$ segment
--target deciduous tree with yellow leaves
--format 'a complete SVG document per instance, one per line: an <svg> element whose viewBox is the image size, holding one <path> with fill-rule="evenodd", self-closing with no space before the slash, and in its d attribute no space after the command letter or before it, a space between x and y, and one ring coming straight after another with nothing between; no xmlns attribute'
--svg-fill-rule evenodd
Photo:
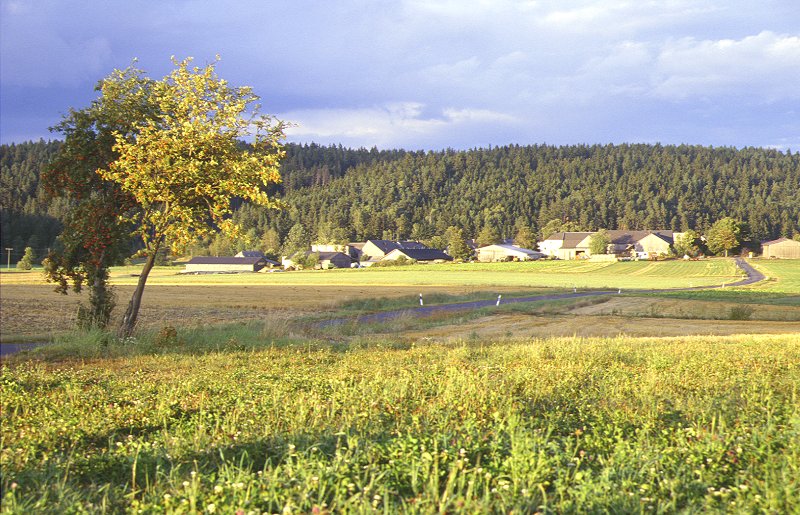
<svg viewBox="0 0 800 515"><path fill-rule="evenodd" d="M134 132L116 133L113 149L117 156L109 166L97 171L102 179L116 184L135 201L136 208L124 214L134 225L143 243L142 253L146 258L138 283L122 321L120 336L129 336L134 330L146 282L155 262L157 252L166 246L180 250L196 239L219 229L234 237L239 235L239 229L232 221L232 198L239 198L262 206L277 207L277 202L264 192L268 185L279 181L279 162L284 154L282 146L285 124L259 112L258 98L249 87L233 87L216 75L215 66L219 59L203 67L193 66L191 58L180 61L173 59L176 68L161 80L148 79L148 88L143 88L129 81L130 71L115 72L101 83L102 95L112 102L128 102L133 97L145 95L151 110Z"/></svg>

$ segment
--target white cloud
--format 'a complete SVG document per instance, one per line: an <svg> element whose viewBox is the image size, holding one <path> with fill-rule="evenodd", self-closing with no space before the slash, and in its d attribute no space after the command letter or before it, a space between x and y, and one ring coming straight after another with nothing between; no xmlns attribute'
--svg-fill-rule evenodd
<svg viewBox="0 0 800 515"><path fill-rule="evenodd" d="M335 142L348 142L355 145L369 147L373 146L384 147L395 146L399 143L408 146L419 146L425 141L446 141L445 136L465 132L472 132L476 126L490 127L494 125L508 126L519 122L516 118L510 115L485 109L457 108L446 108L441 111L439 116L424 116L425 105L415 102L387 103L382 106L348 109L312 109L288 112L277 116L296 125L287 130L289 140Z"/></svg>
<svg viewBox="0 0 800 515"><path fill-rule="evenodd" d="M800 37L795 35L779 35L767 30L755 35L740 39L700 40L685 38L669 42L662 48L658 57L654 74L654 94L664 98L680 100L698 96L702 97L728 95L751 97L765 101L800 98Z"/></svg>

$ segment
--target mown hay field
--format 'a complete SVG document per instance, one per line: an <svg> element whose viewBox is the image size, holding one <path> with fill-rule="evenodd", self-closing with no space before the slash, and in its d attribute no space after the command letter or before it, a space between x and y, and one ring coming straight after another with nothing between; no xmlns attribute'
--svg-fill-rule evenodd
<svg viewBox="0 0 800 515"><path fill-rule="evenodd" d="M195 285L238 284L262 285L369 286L374 287L403 286L513 287L518 288L542 287L561 288L674 288L732 283L743 276L732 259L708 259L699 261L646 261L607 263L599 263L576 261L542 261L507 263L478 263L418 265L399 267L290 272L237 275L182 275L173 267L160 269L151 278L151 284L174 285ZM114 284L135 284L137 268L127 267L115 271L112 276Z"/></svg>
<svg viewBox="0 0 800 515"><path fill-rule="evenodd" d="M760 259L749 261L766 276L769 280L754 286L756 289L769 292L780 293L800 294L800 260Z"/></svg>
<svg viewBox="0 0 800 515"><path fill-rule="evenodd" d="M232 346L226 351L58 361L16 359L2 369L0 422L3 510L7 513L134 511L184 513L489 512L522 513L742 512L790 513L800 504L800 341L792 335L723 337L539 339L500 343L483 340L398 346L392 339L339 346L278 345L266 339L243 351Z"/></svg>

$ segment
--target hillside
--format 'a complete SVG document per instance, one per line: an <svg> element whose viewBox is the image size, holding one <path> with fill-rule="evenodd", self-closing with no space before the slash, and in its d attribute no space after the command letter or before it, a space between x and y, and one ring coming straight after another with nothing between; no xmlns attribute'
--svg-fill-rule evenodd
<svg viewBox="0 0 800 515"><path fill-rule="evenodd" d="M517 225L524 224L538 231L551 219L571 220L587 230L601 227L632 229L654 228L702 230L726 215L746 221L755 239L767 239L800 231L800 156L763 149L712 148L693 146L626 145L618 146L515 146L457 152L406 153L393 160L359 165L323 186L290 190L285 198L291 207L272 224L282 232L288 224L299 221L309 230L321 222L350 229L353 239L382 236L424 238L441 233L452 224L474 236L485 224L496 226L504 236L513 236Z"/></svg>
<svg viewBox="0 0 800 515"><path fill-rule="evenodd" d="M284 240L292 226L301 223L310 239L427 238L443 234L448 225L460 226L470 238L488 224L510 238L522 224L538 233L549 220L571 221L583 229L622 228L704 229L726 215L748 223L752 238L764 240L800 232L800 154L759 148L734 149L693 146L630 145L510 146L465 151L411 152L400 150L386 151L289 144L282 168L283 183L272 192L283 197L287 208L280 213L242 205L235 215L252 237L258 239L271 232L273 245ZM2 169L2 246L18 249L32 245L40 256L53 244L58 228L57 217L64 208L46 202L38 188L38 174L58 149L58 142L43 142L0 146Z"/></svg>

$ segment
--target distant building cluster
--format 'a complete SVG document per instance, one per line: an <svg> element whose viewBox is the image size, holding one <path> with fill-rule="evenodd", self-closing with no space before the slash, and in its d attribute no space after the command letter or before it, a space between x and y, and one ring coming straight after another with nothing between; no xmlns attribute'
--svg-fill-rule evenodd
<svg viewBox="0 0 800 515"><path fill-rule="evenodd" d="M658 256L668 256L676 238L683 234L667 230L643 230L639 231L611 230L606 232L609 242L604 255L611 255L618 258L627 258L648 259ZM592 238L597 232L556 232L538 244L541 252L550 257L567 260L574 259L587 258L592 255L590 248Z"/></svg>
<svg viewBox="0 0 800 515"><path fill-rule="evenodd" d="M342 245L328 244L314 244L307 250L282 258L280 263L269 259L259 251L245 251L231 257L195 257L186 263L185 273L232 273L273 271L304 268L323 269L369 267L378 264L387 264L403 262L416 263L442 263L454 260L445 250L431 249L421 242L404 240L399 241L372 239L363 242L354 242ZM585 259L599 260L655 259L671 255L676 240L684 234L668 230L611 230L603 232L606 241L604 252L592 252L592 239L600 232L555 232L537 244L538 250L529 249L518 246L510 239L500 243L478 247L472 239L465 243L472 249L474 260L481 262L529 261L546 258L566 260ZM784 238L763 243L763 256L769 258L787 258L800 259L800 241Z"/></svg>

